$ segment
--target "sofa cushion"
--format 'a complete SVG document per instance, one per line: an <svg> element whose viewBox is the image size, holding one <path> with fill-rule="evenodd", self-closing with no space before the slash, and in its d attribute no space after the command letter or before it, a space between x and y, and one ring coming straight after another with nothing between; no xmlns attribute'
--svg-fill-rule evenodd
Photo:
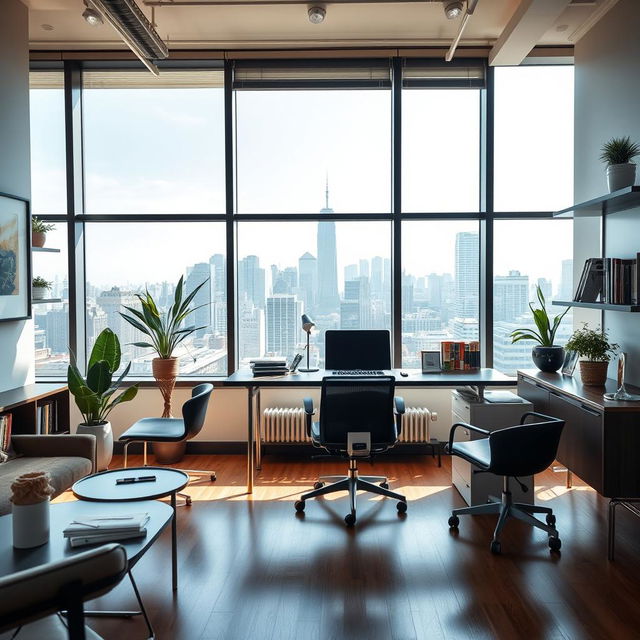
<svg viewBox="0 0 640 640"><path fill-rule="evenodd" d="M86 458L76 457L22 457L0 464L0 516L11 512L11 484L19 476L23 474L38 471L43 471L49 473L54 491L53 497L57 496L70 487L75 482L92 472L92 462Z"/></svg>

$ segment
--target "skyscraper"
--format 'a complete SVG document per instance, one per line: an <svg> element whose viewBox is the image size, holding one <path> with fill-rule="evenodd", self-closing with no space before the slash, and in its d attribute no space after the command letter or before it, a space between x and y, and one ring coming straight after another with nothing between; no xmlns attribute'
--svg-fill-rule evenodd
<svg viewBox="0 0 640 640"><path fill-rule="evenodd" d="M455 287L456 293L455 312L456 318L470 318L477 319L479 312L479 248L478 233L461 232L456 234L455 255Z"/></svg>
<svg viewBox="0 0 640 640"><path fill-rule="evenodd" d="M371 294L373 298L378 299L382 298L383 286L383 259L379 256L374 256L371 261Z"/></svg>
<svg viewBox="0 0 640 640"><path fill-rule="evenodd" d="M299 258L298 264L299 272L299 287L305 311L310 313L314 313L317 299L317 259L307 251Z"/></svg>
<svg viewBox="0 0 640 640"><path fill-rule="evenodd" d="M503 321L512 322L528 311L529 295L529 278L516 270L511 270L507 276L494 276L494 319L496 322Z"/></svg>
<svg viewBox="0 0 640 640"><path fill-rule="evenodd" d="M318 222L317 235L318 299L318 310L320 314L327 314L337 312L340 306L338 290L336 233L334 220L323 220ZM333 213L333 209L329 208L329 191L327 182L325 194L325 206L319 213Z"/></svg>
<svg viewBox="0 0 640 640"><path fill-rule="evenodd" d="M188 269L188 273L185 283L185 296L191 294L200 284L204 284L195 296L190 307L195 309L186 322L190 324L194 325L198 328L194 335L196 337L202 337L206 333L211 331L210 327L211 323L211 289L208 281L210 277L210 264L207 262L203 263L197 263Z"/></svg>
<svg viewBox="0 0 640 640"><path fill-rule="evenodd" d="M266 350L267 354L289 357L294 353L300 340L300 318L302 311L302 305L293 295L277 294L267 298L266 303Z"/></svg>
<svg viewBox="0 0 640 640"><path fill-rule="evenodd" d="M265 273L264 269L260 268L259 258L254 255L250 255L238 261L238 296L240 303L247 302L259 308L264 309L265 305Z"/></svg>
<svg viewBox="0 0 640 640"><path fill-rule="evenodd" d="M558 294L558 299L565 301L573 300L574 291L573 290L573 259L562 260L562 266L560 284Z"/></svg>

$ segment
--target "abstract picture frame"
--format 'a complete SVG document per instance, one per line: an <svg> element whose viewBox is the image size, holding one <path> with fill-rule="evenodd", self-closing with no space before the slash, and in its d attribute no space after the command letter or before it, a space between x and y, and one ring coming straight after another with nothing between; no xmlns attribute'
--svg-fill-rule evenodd
<svg viewBox="0 0 640 640"><path fill-rule="evenodd" d="M29 200L24 198L6 193L0 192L0 322L7 322L27 319L32 317L31 280L31 239L30 206Z"/></svg>
<svg viewBox="0 0 640 640"><path fill-rule="evenodd" d="M423 373L441 372L441 360L440 351L435 350L431 351L427 350L423 350L421 353L421 367Z"/></svg>
<svg viewBox="0 0 640 640"><path fill-rule="evenodd" d="M579 357L578 353L574 351L566 350L563 365L561 371L562 375L573 376Z"/></svg>

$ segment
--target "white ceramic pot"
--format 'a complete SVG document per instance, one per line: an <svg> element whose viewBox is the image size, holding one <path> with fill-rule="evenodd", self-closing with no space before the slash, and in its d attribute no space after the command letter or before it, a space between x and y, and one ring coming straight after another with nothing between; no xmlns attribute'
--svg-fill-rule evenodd
<svg viewBox="0 0 640 640"><path fill-rule="evenodd" d="M608 165L606 172L609 191L610 193L629 186L633 186L635 182L636 166L634 163L624 163L626 164Z"/></svg>
<svg viewBox="0 0 640 640"><path fill-rule="evenodd" d="M49 542L49 510L50 500L47 499L38 503L29 505L12 505L13 547L21 549L26 549L40 546Z"/></svg>
<svg viewBox="0 0 640 640"><path fill-rule="evenodd" d="M48 294L48 289L45 287L33 287L32 290L32 299L35 300L42 300L46 298Z"/></svg>
<svg viewBox="0 0 640 640"><path fill-rule="evenodd" d="M94 435L96 438L96 466L98 471L106 470L113 456L113 435L110 422L106 422L99 425L78 424L77 433Z"/></svg>

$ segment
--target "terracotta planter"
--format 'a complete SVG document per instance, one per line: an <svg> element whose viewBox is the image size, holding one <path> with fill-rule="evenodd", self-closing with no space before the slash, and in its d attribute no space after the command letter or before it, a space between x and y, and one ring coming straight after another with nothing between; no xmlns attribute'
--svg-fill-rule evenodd
<svg viewBox="0 0 640 640"><path fill-rule="evenodd" d="M36 232L32 231L32 247L44 247L46 240L46 232Z"/></svg>
<svg viewBox="0 0 640 640"><path fill-rule="evenodd" d="M157 382L164 401L164 408L162 417L172 417L171 412L171 397L179 371L179 362L177 358L173 357L171 358L154 358L152 361L152 369L153 375Z"/></svg>
<svg viewBox="0 0 640 640"><path fill-rule="evenodd" d="M604 386L607 378L608 362L580 361L580 367L581 379L583 384L589 386Z"/></svg>

